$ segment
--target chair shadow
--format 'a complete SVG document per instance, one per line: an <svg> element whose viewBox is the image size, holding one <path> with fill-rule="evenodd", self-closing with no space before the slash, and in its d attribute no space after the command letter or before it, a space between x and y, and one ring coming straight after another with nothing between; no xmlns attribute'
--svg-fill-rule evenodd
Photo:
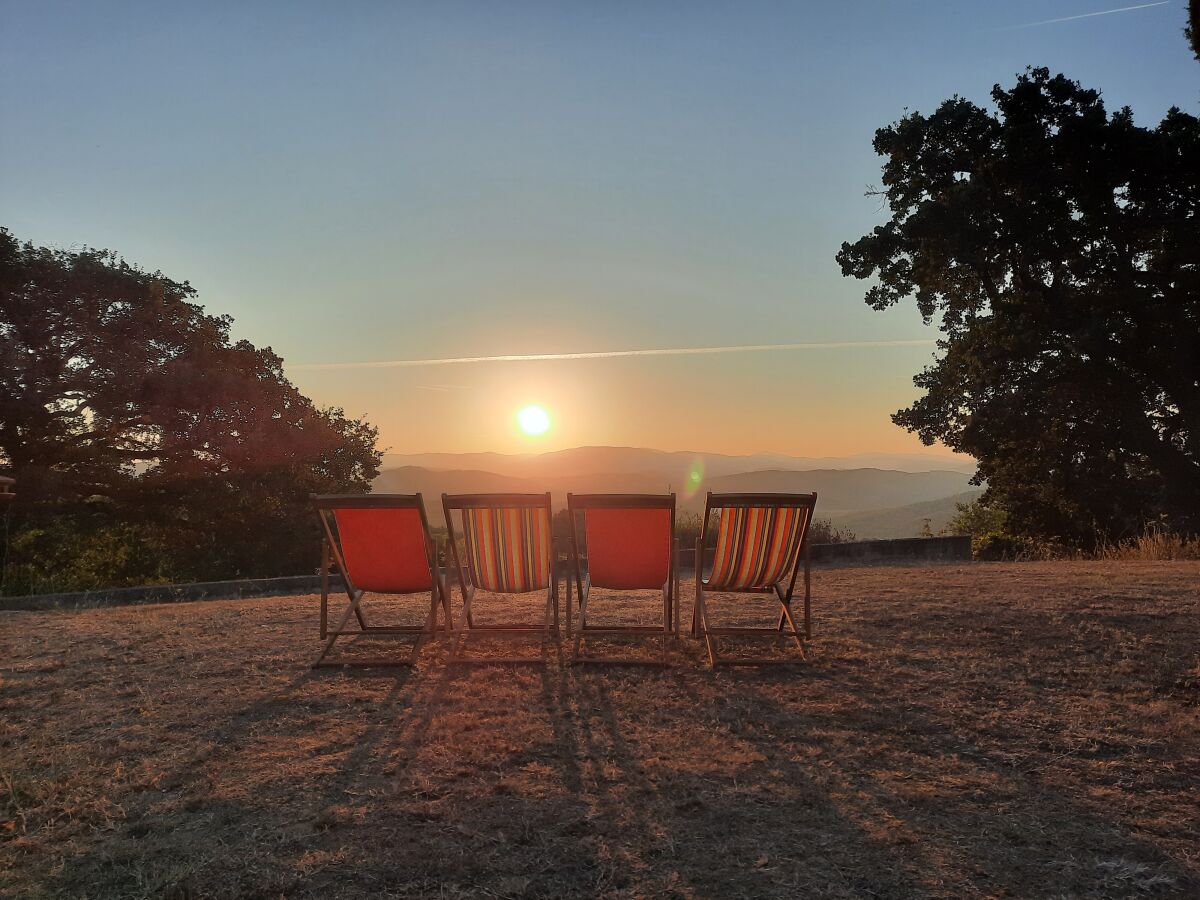
<svg viewBox="0 0 1200 900"><path fill-rule="evenodd" d="M581 848L589 850L588 892L598 895L626 890L647 891L647 869L654 889L670 896L709 897L752 896L794 896L796 891L835 895L861 895L867 887L852 861L837 862L817 844L854 847L857 858L872 857L875 870L895 873L873 886L874 896L916 897L924 895L918 882L902 873L901 861L842 812L803 766L781 757L775 742L760 742L757 749L765 754L763 768L724 778L657 765L649 772L642 757L661 758L661 751L622 729L612 694L651 683L690 699L677 708L678 720L658 723L668 732L697 725L689 711L704 701L679 673L620 670L582 670L572 679L566 671L546 686L557 717L563 776L586 813L586 824L579 836ZM807 815L823 823L819 837L792 825L788 801L775 804L776 829L761 822L763 803L727 793L740 777L767 780L782 792L802 795ZM635 870L642 875L635 888L629 877Z"/></svg>
<svg viewBox="0 0 1200 900"><path fill-rule="evenodd" d="M1077 886L1063 888L1064 895L1083 893L1108 896L1162 892L1171 887L1185 896L1200 888L1200 873L1086 805L1048 788L948 725L934 706L913 702L906 707L904 731L882 759L871 750L840 764L834 804L841 818L862 830L886 832L906 845L901 861L917 891L939 894L957 881L966 882L951 890L1016 896L1027 895L1032 885L1054 886L1057 878L1075 877ZM895 781L902 785L909 781L913 755L966 767L964 777L999 786L994 797L976 792L964 796L917 798L898 791L874 773L882 769L907 775ZM781 671L742 671L726 677L755 696L758 706L775 718L789 718L797 712L753 688L770 685L792 691L796 684ZM972 854L960 838L962 830L992 833L994 841L1014 842L1021 852L991 856ZM742 726L764 753L779 745L778 735L751 719ZM1089 857L1099 864L1091 878L1077 871ZM1148 892L1126 878L1140 874L1147 878ZM892 885L865 884L872 892ZM870 691L866 679L853 692ZM801 775L804 769L793 762L787 767Z"/></svg>

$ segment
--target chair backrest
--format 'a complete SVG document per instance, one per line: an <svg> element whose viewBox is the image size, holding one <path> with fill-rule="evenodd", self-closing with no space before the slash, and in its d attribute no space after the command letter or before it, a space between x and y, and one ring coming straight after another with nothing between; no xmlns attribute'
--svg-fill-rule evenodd
<svg viewBox="0 0 1200 900"><path fill-rule="evenodd" d="M554 561L552 556L551 509L550 494L504 494L442 495L450 541L461 570L463 561L459 560L452 513L456 510L461 512L466 566L473 584L484 590L502 593L523 593L543 589L549 585Z"/></svg>
<svg viewBox="0 0 1200 900"><path fill-rule="evenodd" d="M344 573L354 587L367 591L385 593L410 593L431 590L436 559L421 494L408 495L318 495L313 497L328 539L339 550ZM336 543L330 518L336 523Z"/></svg>
<svg viewBox="0 0 1200 900"><path fill-rule="evenodd" d="M581 581L579 546L576 531L575 511L582 510L589 580L596 587L624 590L661 588L671 576L675 504L675 495L621 495L615 494L577 495L567 494L576 566L576 578Z"/></svg>
<svg viewBox="0 0 1200 900"><path fill-rule="evenodd" d="M720 510L713 567L706 584L713 589L750 590L772 588L795 570L799 554L806 541L816 502L816 494L711 494L707 497L702 537L707 538L711 510Z"/></svg>

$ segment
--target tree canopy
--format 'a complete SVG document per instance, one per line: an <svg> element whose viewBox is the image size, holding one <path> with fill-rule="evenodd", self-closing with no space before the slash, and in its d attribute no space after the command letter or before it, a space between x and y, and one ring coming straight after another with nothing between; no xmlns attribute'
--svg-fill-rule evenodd
<svg viewBox="0 0 1200 900"><path fill-rule="evenodd" d="M375 428L336 409L319 409L284 377L281 359L269 349L230 339L230 317L206 315L190 285L133 266L110 252L87 248L72 251L35 247L0 228L0 464L18 478L18 524L41 537L18 536L14 546L61 565L64 555L80 555L81 532L105 535L102 543L142 542L158 568L129 574L129 579L291 574L311 565L313 533L306 499L310 491L366 492L379 467Z"/></svg>
<svg viewBox="0 0 1200 900"><path fill-rule="evenodd" d="M1184 27L1185 35L1196 59L1200 62L1200 0L1189 0L1188 24Z"/></svg>
<svg viewBox="0 0 1200 900"><path fill-rule="evenodd" d="M1200 122L1174 107L1154 129L1136 126L1128 107L1108 114L1098 92L1040 67L1021 75L1011 89L993 88L994 111L954 96L929 115L914 112L875 133L874 148L884 158L883 183L891 219L854 243L844 243L837 257L844 275L874 280L865 301L880 311L911 297L927 323L935 322L944 334L936 361L913 379L925 395L892 417L928 444L938 441L978 459L989 502L1003 504L1011 526L1025 533L1081 544L1126 535L1154 522L1193 532L1200 529Z"/></svg>

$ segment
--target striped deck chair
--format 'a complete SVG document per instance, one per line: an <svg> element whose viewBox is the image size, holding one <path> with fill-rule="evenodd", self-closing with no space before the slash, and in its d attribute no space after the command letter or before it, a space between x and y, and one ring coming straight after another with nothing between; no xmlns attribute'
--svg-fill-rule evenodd
<svg viewBox="0 0 1200 900"><path fill-rule="evenodd" d="M693 635L702 630L706 641L710 664L715 668L720 661L735 664L758 664L789 661L769 658L719 660L714 638L723 635L780 635L787 624L803 659L805 654L804 640L811 638L811 584L808 536L817 498L817 494L716 494L708 493L701 535L696 546L696 600L693 612ZM775 594L781 606L779 620L774 628L713 627L709 620L705 597L706 591ZM702 577L705 545L709 529L710 512L720 511L713 565L707 580ZM801 636L792 613L792 601L801 561L804 568L804 630Z"/></svg>
<svg viewBox="0 0 1200 900"><path fill-rule="evenodd" d="M501 494L441 495L463 603L457 642L450 655L450 662L469 663L544 663L546 659L538 657L518 657L470 659L460 655L472 635L501 636L541 636L548 641L557 630L559 617L555 550L552 532L551 495L546 494ZM546 604L542 623L480 624L475 621L473 604L477 590L494 593L517 594L546 590ZM462 528L461 548L456 535L456 511Z"/></svg>
<svg viewBox="0 0 1200 900"><path fill-rule="evenodd" d="M435 546L431 538L422 497L415 495L313 495L324 533L320 573L321 579L320 634L325 643L313 666L412 665L416 660L425 638L436 634L438 605L444 609L446 635L452 627L448 592L438 571ZM361 605L365 593L410 594L430 592L430 609L423 625L369 625ZM325 658L340 636L416 635L416 642L406 659L329 660ZM339 571L350 604L332 629L328 626L329 577L332 569ZM356 620L358 629L346 629L352 615Z"/></svg>
<svg viewBox="0 0 1200 900"><path fill-rule="evenodd" d="M669 640L678 636L677 581L677 550L674 543L675 495L567 494L575 581L579 596L579 623L574 631L573 662L592 663L667 664ZM663 617L661 626L596 626L588 624L590 591L592 587L616 590L662 590ZM580 653L583 637L596 634L611 635L655 635L662 639L662 660L656 661L616 658L583 657ZM576 513L582 517L587 570L584 574ZM572 614L571 581L567 579L567 632L571 634Z"/></svg>

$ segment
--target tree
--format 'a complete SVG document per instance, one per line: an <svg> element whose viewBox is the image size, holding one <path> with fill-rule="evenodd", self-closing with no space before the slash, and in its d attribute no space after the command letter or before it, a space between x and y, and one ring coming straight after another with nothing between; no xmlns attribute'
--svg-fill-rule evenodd
<svg viewBox="0 0 1200 900"><path fill-rule="evenodd" d="M77 532L101 528L110 538L117 522L123 534L153 535L155 555L169 558L156 577L207 577L293 573L310 562L315 532L306 499L310 491L366 492L379 467L375 428L336 409L319 409L284 377L281 359L269 349L230 339L230 317L206 315L190 285L132 266L106 250L62 251L22 244L0 228L0 462L18 476L23 523L48 535L61 534L65 515Z"/></svg>
<svg viewBox="0 0 1200 900"><path fill-rule="evenodd" d="M947 524L943 533L955 535L969 535L972 540L972 553L975 558L992 560L1017 558L1027 554L1031 548L1020 538L1010 533L1007 527L1007 512L1001 507L987 505L978 499L967 502L956 502L956 513Z"/></svg>
<svg viewBox="0 0 1200 900"><path fill-rule="evenodd" d="M837 253L844 276L876 279L865 300L880 311L912 296L927 325L936 319L943 334L940 356L913 380L925 395L892 418L929 444L937 440L979 459L978 483L988 483L983 503L1007 509L1009 526L1020 533L1083 544L1133 533L1155 520L1189 532L1200 528L1200 123L1174 107L1154 130L1135 126L1129 108L1108 115L1098 93L1045 69L1031 69L1009 90L993 88L994 112L955 96L928 116L913 112L875 134L874 147L884 159L883 179L891 220Z"/></svg>
<svg viewBox="0 0 1200 900"><path fill-rule="evenodd" d="M1184 31L1195 58L1200 62L1200 0L1189 0L1188 23Z"/></svg>

